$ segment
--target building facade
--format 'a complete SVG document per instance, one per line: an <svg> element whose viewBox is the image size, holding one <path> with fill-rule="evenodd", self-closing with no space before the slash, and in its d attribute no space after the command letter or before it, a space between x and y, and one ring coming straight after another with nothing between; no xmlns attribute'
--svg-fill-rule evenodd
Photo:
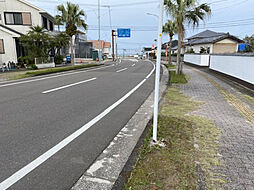
<svg viewBox="0 0 254 190"><path fill-rule="evenodd" d="M100 47L101 49L102 55L108 56L107 57L111 55L111 44L110 42L100 41L101 42L101 46L98 40L90 40L92 41L87 41L93 43L93 47L95 51L96 49L98 52Z"/></svg>
<svg viewBox="0 0 254 190"><path fill-rule="evenodd" d="M195 53L220 54L229 53L234 53L238 52L238 44L243 42L243 41L236 37L231 35L228 33L218 33L213 31L207 30L205 31L200 33L193 36L189 38L187 38L188 42L186 44L186 50L189 51L191 50Z"/></svg>
<svg viewBox="0 0 254 190"><path fill-rule="evenodd" d="M47 31L54 31L54 24L53 22L54 18L50 14L43 10L33 5L26 1L22 0L0 0L0 64L11 62L17 63L19 56L23 56L24 52L23 48L19 45L18 37L25 34L29 31L31 26L40 26L44 27Z"/></svg>

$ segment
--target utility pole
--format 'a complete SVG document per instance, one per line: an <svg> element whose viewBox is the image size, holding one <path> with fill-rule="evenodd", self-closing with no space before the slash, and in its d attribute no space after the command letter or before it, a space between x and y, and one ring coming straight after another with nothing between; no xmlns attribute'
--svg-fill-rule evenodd
<svg viewBox="0 0 254 190"><path fill-rule="evenodd" d="M115 39L114 41L115 35L115 30L112 30L112 57L114 62L115 60L115 55L114 51L115 47Z"/></svg>
<svg viewBox="0 0 254 190"><path fill-rule="evenodd" d="M162 34L163 16L163 12L164 0L159 0L160 2L159 22L158 31L157 49L157 55L156 68L155 85L155 89L154 106L154 110L153 127L153 141L156 142L157 142L157 137L158 119L159 99L159 91L160 75L161 57L161 52L162 38Z"/></svg>
<svg viewBox="0 0 254 190"><path fill-rule="evenodd" d="M116 61L118 58L118 51L117 42L116 45Z"/></svg>
<svg viewBox="0 0 254 190"><path fill-rule="evenodd" d="M98 30L99 28L98 32L99 40L98 38L99 46L99 50L98 54L99 64L101 64L101 47L102 49L101 44L101 38L100 34L101 36L100 29L100 16L101 18L100 13L100 0L98 0Z"/></svg>

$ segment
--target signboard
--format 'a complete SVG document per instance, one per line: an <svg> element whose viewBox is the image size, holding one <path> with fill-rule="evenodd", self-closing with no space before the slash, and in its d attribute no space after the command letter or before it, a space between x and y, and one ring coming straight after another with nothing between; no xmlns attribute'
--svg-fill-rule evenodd
<svg viewBox="0 0 254 190"><path fill-rule="evenodd" d="M131 29L127 29L121 28L123 29L117 29L117 37L120 38L130 38L131 36Z"/></svg>

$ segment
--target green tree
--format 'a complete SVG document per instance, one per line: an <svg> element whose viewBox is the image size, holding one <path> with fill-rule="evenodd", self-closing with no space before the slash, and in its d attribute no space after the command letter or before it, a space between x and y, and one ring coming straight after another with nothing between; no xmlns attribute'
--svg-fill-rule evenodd
<svg viewBox="0 0 254 190"><path fill-rule="evenodd" d="M171 16L177 22L178 34L178 43L177 64L177 73L180 74L182 73L182 69L181 54L182 44L184 37L185 33L185 29L184 24L188 24L193 26L193 28L197 27L199 24L200 20L204 20L206 15L208 15L211 13L211 9L209 5L205 3L198 5L198 0L164 0L164 4L167 12L169 16Z"/></svg>
<svg viewBox="0 0 254 190"><path fill-rule="evenodd" d="M46 32L46 30L42 27L38 26L34 26L29 29L31 29L27 34L20 37L19 39L21 43L24 47L27 52L27 53L31 59L32 60L36 59L34 58L39 58L44 59L48 57L50 49L51 49L50 44L50 37Z"/></svg>
<svg viewBox="0 0 254 190"><path fill-rule="evenodd" d="M173 37L177 32L177 23L170 20L168 20L168 21L163 27L163 33L169 34L169 40L170 38L169 47L169 54L168 63L171 64L171 59L172 45Z"/></svg>
<svg viewBox="0 0 254 190"><path fill-rule="evenodd" d="M244 41L248 44L245 50L245 52L254 52L254 36L246 36L244 39Z"/></svg>
<svg viewBox="0 0 254 190"><path fill-rule="evenodd" d="M67 2L67 6L61 5L57 6L57 9L60 13L61 14L56 17L59 17L61 21L65 24L66 30L66 32L70 38L71 50L71 61L73 66L74 64L74 52L73 41L72 39L73 35L77 34L78 30L78 27L81 27L85 29L86 30L87 28L87 24L86 24L84 19L83 19L85 16L85 12L82 10L80 10L79 6L71 3L69 2Z"/></svg>
<svg viewBox="0 0 254 190"><path fill-rule="evenodd" d="M59 33L55 36L51 38L51 44L50 44L52 49L54 50L55 54L60 55L60 52L61 48L66 47L68 46L70 42L69 37L65 32L61 32Z"/></svg>

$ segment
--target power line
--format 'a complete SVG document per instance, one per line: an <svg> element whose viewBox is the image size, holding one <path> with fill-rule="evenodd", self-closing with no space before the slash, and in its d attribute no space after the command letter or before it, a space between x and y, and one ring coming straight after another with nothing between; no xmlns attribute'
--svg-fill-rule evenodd
<svg viewBox="0 0 254 190"><path fill-rule="evenodd" d="M120 4L107 5L105 4L100 6L104 8L113 7L120 7L135 6L139 5L154 4L159 2L157 1L149 1L145 2L140 2L126 3ZM28 1L39 2L44 2L56 4L62 3L66 3L68 1L61 1L45 0L30 0ZM99 5L94 4L84 3L76 3L80 6L87 6L96 7Z"/></svg>

